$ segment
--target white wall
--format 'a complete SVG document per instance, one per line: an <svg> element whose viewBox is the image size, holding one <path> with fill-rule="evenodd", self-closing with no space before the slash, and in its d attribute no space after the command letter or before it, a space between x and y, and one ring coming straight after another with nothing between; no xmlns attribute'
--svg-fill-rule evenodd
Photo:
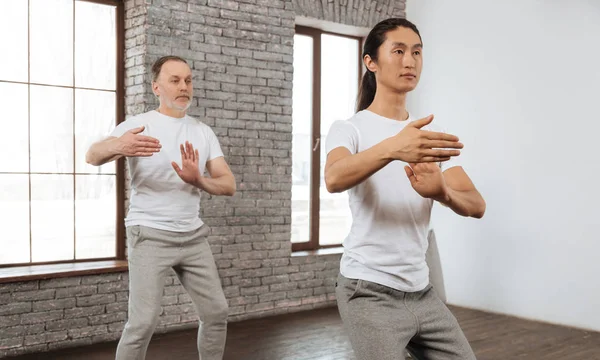
<svg viewBox="0 0 600 360"><path fill-rule="evenodd" d="M408 0L407 18L418 25L424 41L424 68L421 84L409 97L409 110L415 115L435 114L440 123L463 139L466 148L461 156L465 168L487 200L487 212L483 220L461 218L437 206L434 214L449 302L454 304L578 327L600 330L600 108L600 0L545 1L523 0Z"/></svg>

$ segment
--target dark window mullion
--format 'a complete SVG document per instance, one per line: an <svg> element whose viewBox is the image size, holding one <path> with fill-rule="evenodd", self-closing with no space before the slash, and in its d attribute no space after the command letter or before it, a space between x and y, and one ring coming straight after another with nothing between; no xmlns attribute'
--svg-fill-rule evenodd
<svg viewBox="0 0 600 360"><path fill-rule="evenodd" d="M77 236L76 223L77 219L76 212L76 193L77 189L76 178L76 132L75 125L76 127L75 110L76 103L75 92L75 62L76 30L76 19L75 21L76 14L76 10L75 1L73 1L73 19L72 23L73 29L73 36L72 63L73 69L72 76L73 74L72 83L72 124L73 138L72 142L73 154L73 220L73 260L77 260L76 253L76 248Z"/></svg>
<svg viewBox="0 0 600 360"><path fill-rule="evenodd" d="M313 34L313 110L311 136L311 174L310 191L311 195L310 208L310 248L314 250L319 248L320 212L320 151L321 99L321 31L314 29Z"/></svg>
<svg viewBox="0 0 600 360"><path fill-rule="evenodd" d="M29 83L31 81L30 76L30 71L31 63L30 58L31 46L30 35L31 19L30 10L31 4L29 0L28 1L28 6L27 10L28 14L27 18L28 18L28 76L27 80L28 84L27 88L28 90L28 171L31 172L31 97L30 92L31 86ZM31 174L28 174L28 178L29 214L29 262L32 262L32 213L31 180Z"/></svg>

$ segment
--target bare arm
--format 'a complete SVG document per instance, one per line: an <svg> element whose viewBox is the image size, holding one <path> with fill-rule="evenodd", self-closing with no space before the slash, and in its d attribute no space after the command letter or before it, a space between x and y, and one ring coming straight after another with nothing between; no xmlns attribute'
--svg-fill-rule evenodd
<svg viewBox="0 0 600 360"><path fill-rule="evenodd" d="M381 143L366 150L353 155L346 147L339 147L334 149L328 154L324 172L325 174L325 181L327 190L331 193L342 192L359 184L388 164L393 160L386 155L387 154Z"/></svg>
<svg viewBox="0 0 600 360"><path fill-rule="evenodd" d="M118 159L123 156L116 151L117 147L118 138L114 137L109 137L101 141L96 142L91 146L86 154L86 163L96 166L100 166L107 163Z"/></svg>
<svg viewBox="0 0 600 360"><path fill-rule="evenodd" d="M461 166L455 166L443 172L444 180L447 186L446 195L441 199L437 201L448 207L458 214L467 217L482 218L486 209L486 204L484 199Z"/></svg>
<svg viewBox="0 0 600 360"><path fill-rule="evenodd" d="M218 157L206 163L207 170L211 177L200 176L195 185L202 190L214 195L222 195L231 196L235 194L236 190L236 184L235 179L227 163L223 157Z"/></svg>
<svg viewBox="0 0 600 360"><path fill-rule="evenodd" d="M461 153L457 150L447 150L442 148L459 149L463 147L456 136L443 133L420 130L420 128L430 123L433 117L429 116L406 125L402 131L366 150L353 155L349 150L344 147L334 148L328 155L325 167L325 181L328 192L342 192L359 184L392 161L397 160L408 162L436 162L445 161Z"/></svg>
<svg viewBox="0 0 600 360"><path fill-rule="evenodd" d="M129 130L119 137L111 137L95 143L91 146L86 154L86 163L96 166L99 166L118 159L124 156L135 157L144 157L153 155L156 152L160 151L161 145L157 139L139 134L144 130L144 126Z"/></svg>

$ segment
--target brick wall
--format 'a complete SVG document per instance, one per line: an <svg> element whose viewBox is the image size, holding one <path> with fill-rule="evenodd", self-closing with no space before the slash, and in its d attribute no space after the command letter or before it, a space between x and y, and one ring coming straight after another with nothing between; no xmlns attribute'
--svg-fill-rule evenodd
<svg viewBox="0 0 600 360"><path fill-rule="evenodd" d="M150 86L150 66L157 57L168 54L180 55L189 60L194 73L195 93L190 113L214 128L238 182L238 192L233 198L205 196L201 215L212 230L209 238L229 303L231 321L335 305L334 285L339 266L339 255L292 257L290 240L291 202L292 61L294 28L296 15L360 26L370 26L388 16L404 16L404 0L387 1L351 0L297 0L293 1L271 0L126 0L126 113L135 114L155 108L157 103ZM0 284L0 357L22 353L43 351L118 339L127 316L128 273L118 273L6 284ZM166 279L158 332L196 326L196 316L189 298L173 274Z"/></svg>

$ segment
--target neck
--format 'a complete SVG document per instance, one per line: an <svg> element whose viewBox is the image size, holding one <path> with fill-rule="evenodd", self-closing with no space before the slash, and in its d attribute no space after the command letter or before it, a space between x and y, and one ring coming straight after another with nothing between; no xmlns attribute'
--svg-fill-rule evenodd
<svg viewBox="0 0 600 360"><path fill-rule="evenodd" d="M186 111L184 110L180 110L172 108L170 108L162 104L158 107L157 111L162 114L170 117L177 118L182 118L186 115Z"/></svg>
<svg viewBox="0 0 600 360"><path fill-rule="evenodd" d="M378 90L371 105L367 109L381 116L391 119L402 121L407 120L409 115L406 109L406 93L397 93L389 91L379 91L380 88L378 84Z"/></svg>

